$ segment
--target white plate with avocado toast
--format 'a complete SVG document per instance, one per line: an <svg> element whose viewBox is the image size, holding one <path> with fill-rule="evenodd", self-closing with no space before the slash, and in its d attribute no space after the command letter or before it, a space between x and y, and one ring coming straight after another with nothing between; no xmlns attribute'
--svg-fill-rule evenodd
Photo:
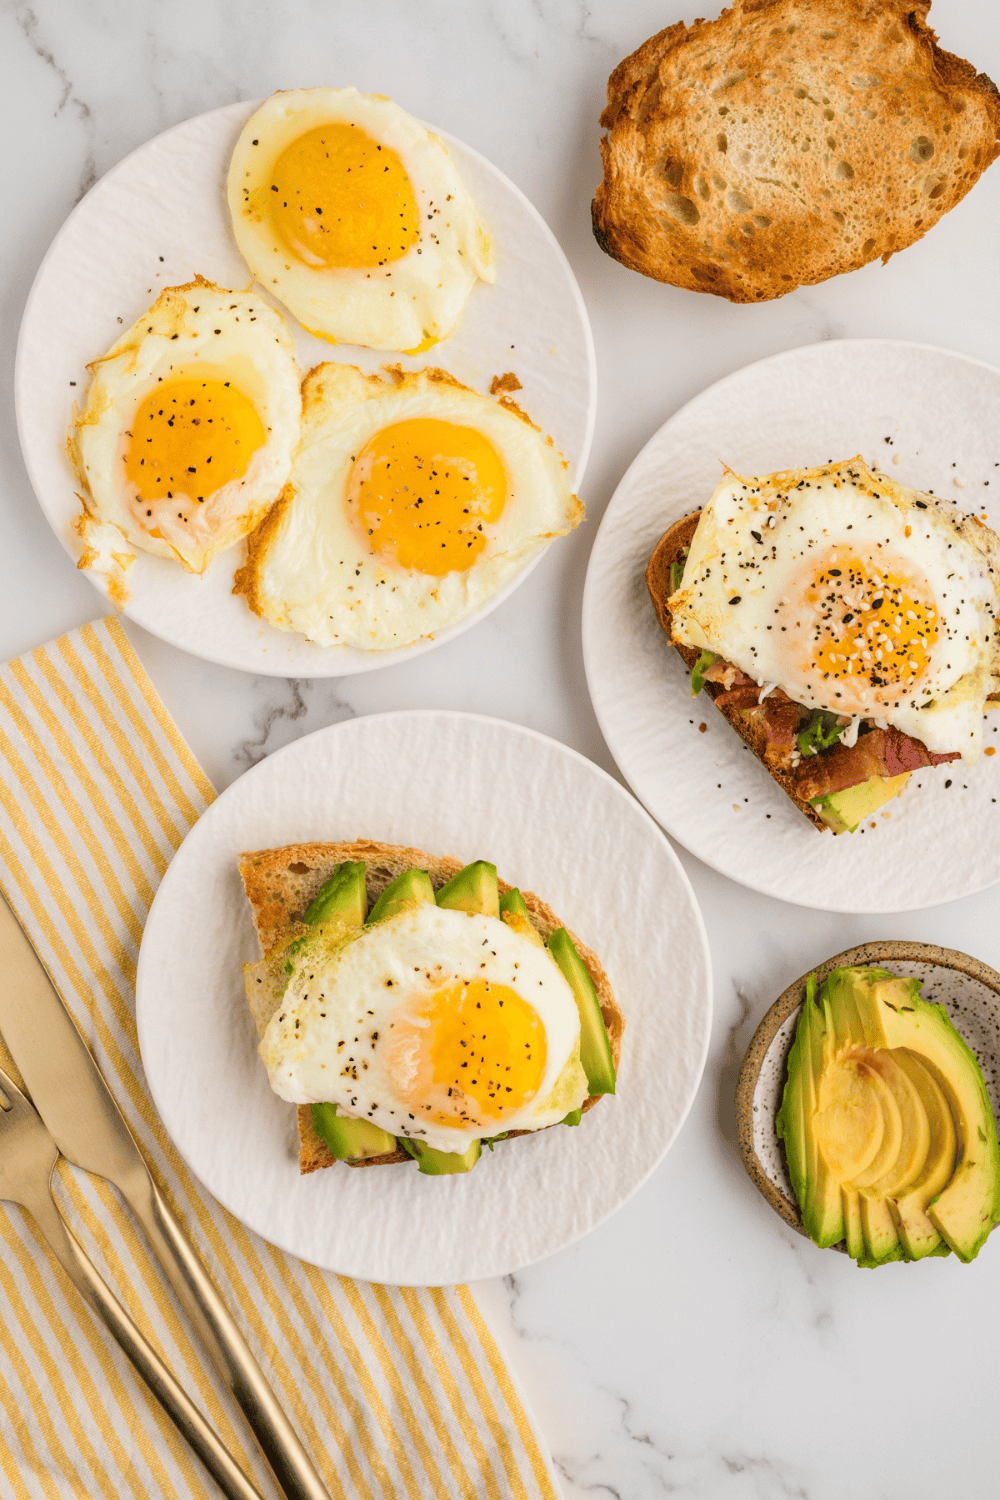
<svg viewBox="0 0 1000 1500"><path fill-rule="evenodd" d="M710 964L704 927L690 886L666 838L624 788L580 755L528 729L471 714L415 710L348 721L299 740L260 763L220 796L186 838L161 884L144 933L137 984L139 1040L154 1102L187 1164L230 1211L265 1238L324 1268L377 1282L417 1285L447 1284L510 1273L578 1240L620 1207L647 1178L676 1137L698 1087L707 1051L711 1014ZM576 1128L557 1127L499 1144L466 1175L423 1176L413 1163L355 1170L342 1165L300 1176L295 1110L270 1091L244 996L242 968L260 955L236 863L245 850L363 837L495 864L503 880L535 893L599 955L626 1019L616 1096L600 1100Z"/></svg>
<svg viewBox="0 0 1000 1500"><path fill-rule="evenodd" d="M753 889L813 909L872 913L920 909L974 893L1000 881L1000 717L1000 708L985 714L985 755L973 766L957 761L916 771L901 793L849 834L835 835L814 827L776 783L705 694L692 698L690 674L657 621L643 575L659 538L676 521L703 506L723 476L723 462L741 476L812 467L858 454L905 486L947 497L1000 532L1000 372L980 362L929 346L889 340L841 340L791 350L753 364L710 387L673 416L646 445L622 480L602 521L589 566L583 606L583 646L588 685L605 740L629 784L662 826L707 864Z"/></svg>

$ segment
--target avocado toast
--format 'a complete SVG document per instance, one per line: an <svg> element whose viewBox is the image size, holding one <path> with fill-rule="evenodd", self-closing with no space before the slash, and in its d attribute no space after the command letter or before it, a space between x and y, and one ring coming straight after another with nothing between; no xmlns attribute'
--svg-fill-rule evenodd
<svg viewBox="0 0 1000 1500"><path fill-rule="evenodd" d="M301 844L243 854L240 869L264 957L244 969L247 999L259 1033L263 1035L288 984L288 955L295 944L307 938L323 893L337 884L333 877L340 867L363 866L363 905L367 906L369 924L385 917L384 895L393 900L391 888L403 894L403 905L429 899L467 911L486 910L474 878L494 869L483 862L463 868L456 859L428 855L419 850L359 839L353 843ZM528 891L519 899L506 882L498 881L492 872L492 906L510 929L526 921L535 944L545 942L562 928L549 906ZM613 1067L617 1069L624 1019L598 957L570 933L566 936L579 957L594 993ZM299 1105L300 1169L304 1174L332 1164L339 1157L317 1130L314 1107ZM385 1150L352 1158L351 1165L384 1165L407 1162L417 1152L384 1135ZM599 1096L595 1091L581 1103L580 1112L589 1110ZM504 1139L527 1132L514 1129L500 1132ZM421 875L430 883L426 891L419 890Z"/></svg>

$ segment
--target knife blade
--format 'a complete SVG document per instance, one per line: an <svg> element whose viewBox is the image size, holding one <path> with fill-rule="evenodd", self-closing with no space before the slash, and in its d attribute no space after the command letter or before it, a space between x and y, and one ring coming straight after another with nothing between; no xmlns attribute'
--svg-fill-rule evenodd
<svg viewBox="0 0 1000 1500"><path fill-rule="evenodd" d="M26 1090L62 1154L71 1162L114 1183L143 1227L152 1249L241 1410L279 1486L289 1500L331 1500L327 1491L179 1220L151 1176L137 1144L89 1050L36 951L6 899L0 893L0 1033L24 1081Z"/></svg>

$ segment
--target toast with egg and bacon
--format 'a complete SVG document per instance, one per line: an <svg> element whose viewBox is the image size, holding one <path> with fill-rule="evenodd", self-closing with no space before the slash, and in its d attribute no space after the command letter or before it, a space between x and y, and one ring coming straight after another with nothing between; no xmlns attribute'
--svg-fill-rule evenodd
<svg viewBox="0 0 1000 1500"><path fill-rule="evenodd" d="M674 523L660 538L647 566L646 582L659 623L692 674L692 695L704 691L797 807L818 829L845 832L901 791L912 771L962 758L959 749L930 749L915 735L870 714L838 715L830 705L805 707L779 684L749 675L728 659L724 647L704 651L680 638L675 612L681 606L686 564L700 521L725 488L725 480L706 508ZM971 541L986 594L993 590L993 603L987 605L981 659L992 661L992 673L980 667L980 697L995 706L998 695L998 633L989 616L995 610L1000 540L976 518L963 516L939 498L906 490L856 460L742 481L727 470L728 482L750 494L745 504L759 504L752 496L775 493L781 499L830 478L857 486L861 493L915 508L908 511L913 518L940 510L934 522L948 546ZM723 605L738 606L742 590L744 610L760 566L744 557L738 546L752 538L765 566L775 506L748 520L738 542L726 529L733 521L718 522L712 545L716 572L723 572L726 558L718 550L728 545L734 554L730 564L744 583L723 589ZM844 792L867 785L870 791L860 818L845 824L838 811ZM829 637L848 636L847 626L837 619L823 626ZM825 609L823 620L836 613L836 607ZM938 613L945 635L950 627ZM979 752L965 752L970 763ZM842 620L853 621L848 608Z"/></svg>

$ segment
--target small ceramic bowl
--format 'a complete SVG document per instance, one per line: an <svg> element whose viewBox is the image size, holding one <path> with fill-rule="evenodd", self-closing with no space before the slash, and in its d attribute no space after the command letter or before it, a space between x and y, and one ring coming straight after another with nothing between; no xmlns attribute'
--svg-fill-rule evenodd
<svg viewBox="0 0 1000 1500"><path fill-rule="evenodd" d="M783 1148L774 1128L784 1089L787 1060L805 995L806 979L815 971L821 978L828 970L843 966L880 966L896 976L922 978L921 998L944 1006L953 1024L976 1054L984 1076L994 1115L1000 1122L1000 973L964 953L922 943L882 941L855 947L826 960L790 985L769 1009L757 1029L740 1068L735 1102L737 1129L743 1163L752 1181L775 1211L789 1226L805 1234L787 1171Z"/></svg>

